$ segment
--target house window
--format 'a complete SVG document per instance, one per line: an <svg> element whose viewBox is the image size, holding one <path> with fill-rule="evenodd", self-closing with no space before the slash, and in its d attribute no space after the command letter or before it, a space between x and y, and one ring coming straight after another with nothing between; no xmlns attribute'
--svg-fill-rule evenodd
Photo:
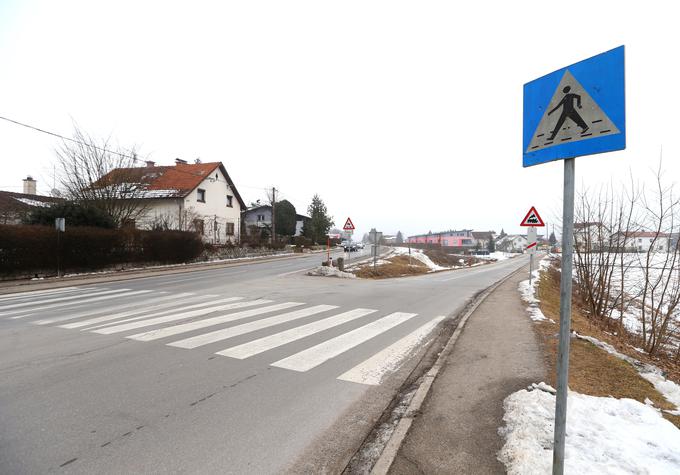
<svg viewBox="0 0 680 475"><path fill-rule="evenodd" d="M264 221L265 219L265 215L260 214L262 215L257 215L257 221Z"/></svg>
<svg viewBox="0 0 680 475"><path fill-rule="evenodd" d="M193 221L193 225L194 229L198 234L203 235L204 235L204 223L203 219L194 219Z"/></svg>
<svg viewBox="0 0 680 475"><path fill-rule="evenodd" d="M206 193L204 189L197 189L197 201L205 203L206 201Z"/></svg>
<svg viewBox="0 0 680 475"><path fill-rule="evenodd" d="M448 246L449 244L448 245L448 240L444 240L443 242L444 246Z"/></svg>
<svg viewBox="0 0 680 475"><path fill-rule="evenodd" d="M470 239L462 239L462 245L470 245L472 244L472 240Z"/></svg>
<svg viewBox="0 0 680 475"><path fill-rule="evenodd" d="M233 207L233 196L229 195L226 196L227 202L227 207Z"/></svg>
<svg viewBox="0 0 680 475"><path fill-rule="evenodd" d="M234 223L226 223L226 235L231 236L235 235L234 234Z"/></svg>

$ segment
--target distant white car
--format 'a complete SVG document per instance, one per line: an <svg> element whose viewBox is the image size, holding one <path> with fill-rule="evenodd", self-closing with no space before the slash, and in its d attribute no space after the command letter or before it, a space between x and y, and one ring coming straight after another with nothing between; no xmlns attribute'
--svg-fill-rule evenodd
<svg viewBox="0 0 680 475"><path fill-rule="evenodd" d="M365 248L365 244L362 242L358 242L356 245L358 249L363 249Z"/></svg>

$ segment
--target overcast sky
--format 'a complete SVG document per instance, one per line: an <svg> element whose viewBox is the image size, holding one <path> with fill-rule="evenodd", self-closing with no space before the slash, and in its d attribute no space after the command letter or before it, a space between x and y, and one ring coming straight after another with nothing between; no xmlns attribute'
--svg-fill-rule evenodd
<svg viewBox="0 0 680 475"><path fill-rule="evenodd" d="M319 193L339 227L351 215L359 235L373 227L390 234L400 229L405 235L456 228L514 232L532 204L551 223L561 214L562 161L522 169L522 84L572 63L624 44L626 48L627 150L577 159L577 183L587 185L624 180L631 170L639 178L650 177L663 145L665 176L670 181L680 177L678 56L680 8L673 2L594 1L545 2L255 1L212 2L70 1L0 0L0 115L69 136L74 120L92 136L112 136L123 146L134 145L159 164L172 164L175 157L223 162L246 202L264 198L264 187L274 186L304 214L313 194ZM0 120L0 190L21 191L21 179L30 174L37 178L39 193L50 193L56 139Z"/></svg>

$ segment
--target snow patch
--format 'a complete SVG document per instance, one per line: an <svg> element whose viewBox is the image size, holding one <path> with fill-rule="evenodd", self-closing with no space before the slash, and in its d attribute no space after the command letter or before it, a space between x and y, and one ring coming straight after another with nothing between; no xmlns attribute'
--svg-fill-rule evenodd
<svg viewBox="0 0 680 475"><path fill-rule="evenodd" d="M337 278L347 278L351 279L356 277L353 273L345 272L341 271L334 267L326 266L319 266L307 272L307 275L314 276L339 277Z"/></svg>
<svg viewBox="0 0 680 475"><path fill-rule="evenodd" d="M531 282L528 280L520 282L518 288L523 300L528 303L527 312L529 313L529 317L534 321L541 321L548 320L542 312L539 306L540 300L536 298L536 289L541 276L541 271L550 266L550 257L546 257L539 262L538 269L532 271L532 277Z"/></svg>
<svg viewBox="0 0 680 475"><path fill-rule="evenodd" d="M588 341L607 352L631 364L638 372L640 376L652 383L656 390L664 396L668 401L676 406L676 409L668 412L676 415L680 415L680 386L674 382L665 378L662 371L655 366L640 361L619 352L611 345L607 343L590 336L582 335L572 332L577 338Z"/></svg>
<svg viewBox="0 0 680 475"><path fill-rule="evenodd" d="M596 397L570 392L568 396L567 429L565 456L565 473L619 473L662 474L680 473L680 431L654 408L631 399L618 399L607 397ZM549 392L520 390L507 397L504 402L504 426L498 432L507 439L497 458L504 463L509 474L551 474L553 444L555 397Z"/></svg>

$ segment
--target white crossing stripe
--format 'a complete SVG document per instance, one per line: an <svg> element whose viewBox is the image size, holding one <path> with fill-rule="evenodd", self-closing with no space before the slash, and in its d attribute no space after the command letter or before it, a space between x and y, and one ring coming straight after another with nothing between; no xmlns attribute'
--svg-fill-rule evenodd
<svg viewBox="0 0 680 475"><path fill-rule="evenodd" d="M249 357L307 337L314 334L357 319L377 311L378 310L359 308L332 316L318 321L284 331L246 343L217 352L216 354L240 359L244 359Z"/></svg>
<svg viewBox="0 0 680 475"><path fill-rule="evenodd" d="M276 362L271 366L302 372L307 371L319 365L332 358L341 354L412 318L418 314L412 313L396 312L385 317L326 341Z"/></svg>
<svg viewBox="0 0 680 475"><path fill-rule="evenodd" d="M193 293L181 293L183 294L167 295L160 297L128 303L107 308L93 309L77 313L68 313L68 315L40 320L33 322L34 324L43 325L57 323L101 314L107 312L111 312L128 309L135 309L127 313L140 313L148 310L150 304L167 301L194 295ZM88 325L82 321L59 326L62 328L77 328ZM95 320L95 317L84 321ZM158 292L162 295L168 292Z"/></svg>
<svg viewBox="0 0 680 475"><path fill-rule="evenodd" d="M445 317L443 316L438 316L409 334L338 377L337 379L368 385L379 385L386 374L390 373L396 370L410 353L420 344Z"/></svg>
<svg viewBox="0 0 680 475"><path fill-rule="evenodd" d="M1 309L4 311L17 308L24 307L40 305L45 304L50 304L58 302L68 301L81 298L99 295L111 294L112 293L117 293L132 290L130 289L117 289L115 290L111 290L91 292L75 295L69 295L64 297L60 297L52 298L41 300L37 302L33 301L29 302L24 302L5 306Z"/></svg>
<svg viewBox="0 0 680 475"><path fill-rule="evenodd" d="M92 330L134 321L148 319L154 317L171 315L194 309L206 309L206 307L212 307L218 304L244 299L241 297L232 297L215 300L209 300L215 295L202 295L197 297L186 299L185 303L190 303L196 300L201 300L201 302L191 305L183 305L179 307L175 303L154 307L141 311L137 310L99 318L97 324L89 328L80 331ZM167 307L176 307L169 310L155 311L161 308ZM149 311L154 311L154 313L146 313ZM139 316L131 317L132 315L139 315ZM131 318L122 318L130 316ZM110 320L118 320L113 322Z"/></svg>
<svg viewBox="0 0 680 475"><path fill-rule="evenodd" d="M239 302L222 305L208 307L197 310L155 318L138 321L100 328L91 332L102 334L112 334L149 326L187 319L212 313L223 310L252 306L272 302L269 300L252 300L254 301ZM225 300L235 301L242 299L242 297L233 297Z"/></svg>
<svg viewBox="0 0 680 475"><path fill-rule="evenodd" d="M190 349L224 340L230 338L299 319L320 313L338 308L336 305L319 305L312 307L290 312L259 320L223 329L170 343L167 345L171 346Z"/></svg>
<svg viewBox="0 0 680 475"><path fill-rule="evenodd" d="M210 318L150 331L140 334L129 336L127 338L143 341L150 341L215 325L246 318L262 314L289 308L296 306L303 305L303 303L295 302L284 302L286 303L277 304L265 307L223 315Z"/></svg>
<svg viewBox="0 0 680 475"><path fill-rule="evenodd" d="M35 297L47 297L52 295L61 294L71 293L79 290L83 290L83 288L75 287L65 287L57 289L49 289L33 291L11 293L9 294L4 294L0 296L0 303L13 300L21 299L25 299Z"/></svg>
<svg viewBox="0 0 680 475"><path fill-rule="evenodd" d="M16 319L23 318L33 315L35 312L43 310L49 310L66 306L79 305L95 302L119 298L124 298L147 293L152 292L152 290L139 290L137 291L132 291L120 292L114 295L108 295L84 299L77 302L64 302L30 309L19 312L22 315L16 315L10 318Z"/></svg>

